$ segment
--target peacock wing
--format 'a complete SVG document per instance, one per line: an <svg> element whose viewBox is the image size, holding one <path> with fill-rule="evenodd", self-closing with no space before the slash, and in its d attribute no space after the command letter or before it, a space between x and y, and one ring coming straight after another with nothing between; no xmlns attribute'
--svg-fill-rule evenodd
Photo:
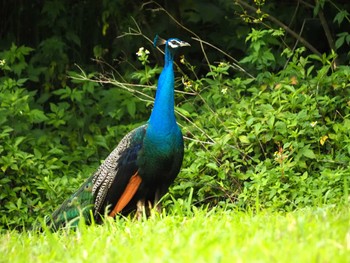
<svg viewBox="0 0 350 263"><path fill-rule="evenodd" d="M94 204L94 216L96 217L100 214L108 213L111 217L112 216L121 211L127 204L135 193L138 187L141 182L141 178L137 174L138 171L137 160L138 153L142 147L144 137L146 132L147 124L146 124L135 129L127 134L105 160L93 176L92 183L92 193L95 199Z"/></svg>

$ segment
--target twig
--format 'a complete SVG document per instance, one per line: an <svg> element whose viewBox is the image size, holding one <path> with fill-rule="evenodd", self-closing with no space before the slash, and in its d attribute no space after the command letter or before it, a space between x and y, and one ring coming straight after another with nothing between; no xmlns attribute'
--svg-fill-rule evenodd
<svg viewBox="0 0 350 263"><path fill-rule="evenodd" d="M186 27L184 26L178 21L164 8L158 3L154 1L150 1L145 3L142 5L142 9L145 6L152 4L154 4L159 7L156 9L151 9L154 11L160 11L164 12L179 26L193 35L197 38L200 39L200 37L195 33ZM209 60L204 49L204 47L202 43L200 42L201 49L203 53L205 59L207 63L209 69L211 72L210 64Z"/></svg>
<svg viewBox="0 0 350 263"><path fill-rule="evenodd" d="M316 7L311 4L305 1L301 0L298 1L303 4L303 5L312 9L313 9L315 8Z"/></svg>
<svg viewBox="0 0 350 263"><path fill-rule="evenodd" d="M223 54L228 57L233 61L235 62L234 64L238 69L246 74L250 77L254 78L256 78L244 70L241 66L238 65L238 61L228 54L222 50L215 46L201 39L196 33L184 26L178 21L166 10L158 3L153 1L150 1L143 4L142 8L147 5L152 4L158 5L158 9L151 9L154 11L162 11L166 13L174 22L182 28L190 33L196 37L191 38L199 42L202 51L210 71L211 71L210 62L208 58L204 49L203 43L217 50Z"/></svg>
<svg viewBox="0 0 350 263"><path fill-rule="evenodd" d="M293 54L299 42L299 39L297 38L295 43L292 49L292 52ZM303 31L305 23L306 20L304 18L303 23L300 30L299 35L301 35ZM284 66L284 68L285 70L288 65L291 58L288 58Z"/></svg>
<svg viewBox="0 0 350 263"><path fill-rule="evenodd" d="M331 49L331 50L336 51L336 49L332 35L326 20L322 9L319 9L318 15L322 26L324 30L328 43L328 44ZM337 66L337 59L334 59L333 64L332 62L332 67L334 70Z"/></svg>
<svg viewBox="0 0 350 263"><path fill-rule="evenodd" d="M237 60L227 53L219 48L208 42L198 38L194 37L192 37L192 39L197 41L201 43L203 43L213 48L223 54L229 58L236 63L233 65L241 71L248 75L250 77L254 79L255 79L255 77L249 73L240 66L239 65Z"/></svg>

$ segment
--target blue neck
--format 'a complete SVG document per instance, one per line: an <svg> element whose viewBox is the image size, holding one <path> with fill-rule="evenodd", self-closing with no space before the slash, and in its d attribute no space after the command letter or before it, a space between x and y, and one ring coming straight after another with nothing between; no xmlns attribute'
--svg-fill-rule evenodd
<svg viewBox="0 0 350 263"><path fill-rule="evenodd" d="M166 45L165 52L165 64L158 81L158 83L154 105L149 121L150 127L159 135L163 134L167 134L172 131L174 127L177 127L176 121L174 113L174 83L173 60L173 54L169 51Z"/></svg>

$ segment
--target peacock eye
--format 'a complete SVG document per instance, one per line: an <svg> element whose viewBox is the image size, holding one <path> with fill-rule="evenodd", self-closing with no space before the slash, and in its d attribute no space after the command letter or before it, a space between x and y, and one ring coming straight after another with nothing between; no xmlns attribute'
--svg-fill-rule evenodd
<svg viewBox="0 0 350 263"><path fill-rule="evenodd" d="M171 48L178 48L179 46L179 42L175 40L170 40L172 41L168 41L170 42L168 43Z"/></svg>

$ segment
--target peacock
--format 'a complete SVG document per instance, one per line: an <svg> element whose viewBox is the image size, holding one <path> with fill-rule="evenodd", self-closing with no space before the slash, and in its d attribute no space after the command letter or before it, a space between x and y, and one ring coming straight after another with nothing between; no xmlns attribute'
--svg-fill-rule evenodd
<svg viewBox="0 0 350 263"><path fill-rule="evenodd" d="M58 208L46 222L51 229L57 229L63 227L77 226L82 217L88 225L92 219L97 223L102 223L104 214L114 218L118 214L127 216L131 212L142 213L151 206L156 207L161 197L166 193L180 171L184 154L184 146L182 133L176 121L174 110L174 77L173 62L176 51L182 47L191 45L176 38L165 40L157 36L154 40L154 46L165 45L165 64L158 81L154 105L152 112L147 123L131 131L124 137L92 176L85 181L79 189Z"/></svg>

